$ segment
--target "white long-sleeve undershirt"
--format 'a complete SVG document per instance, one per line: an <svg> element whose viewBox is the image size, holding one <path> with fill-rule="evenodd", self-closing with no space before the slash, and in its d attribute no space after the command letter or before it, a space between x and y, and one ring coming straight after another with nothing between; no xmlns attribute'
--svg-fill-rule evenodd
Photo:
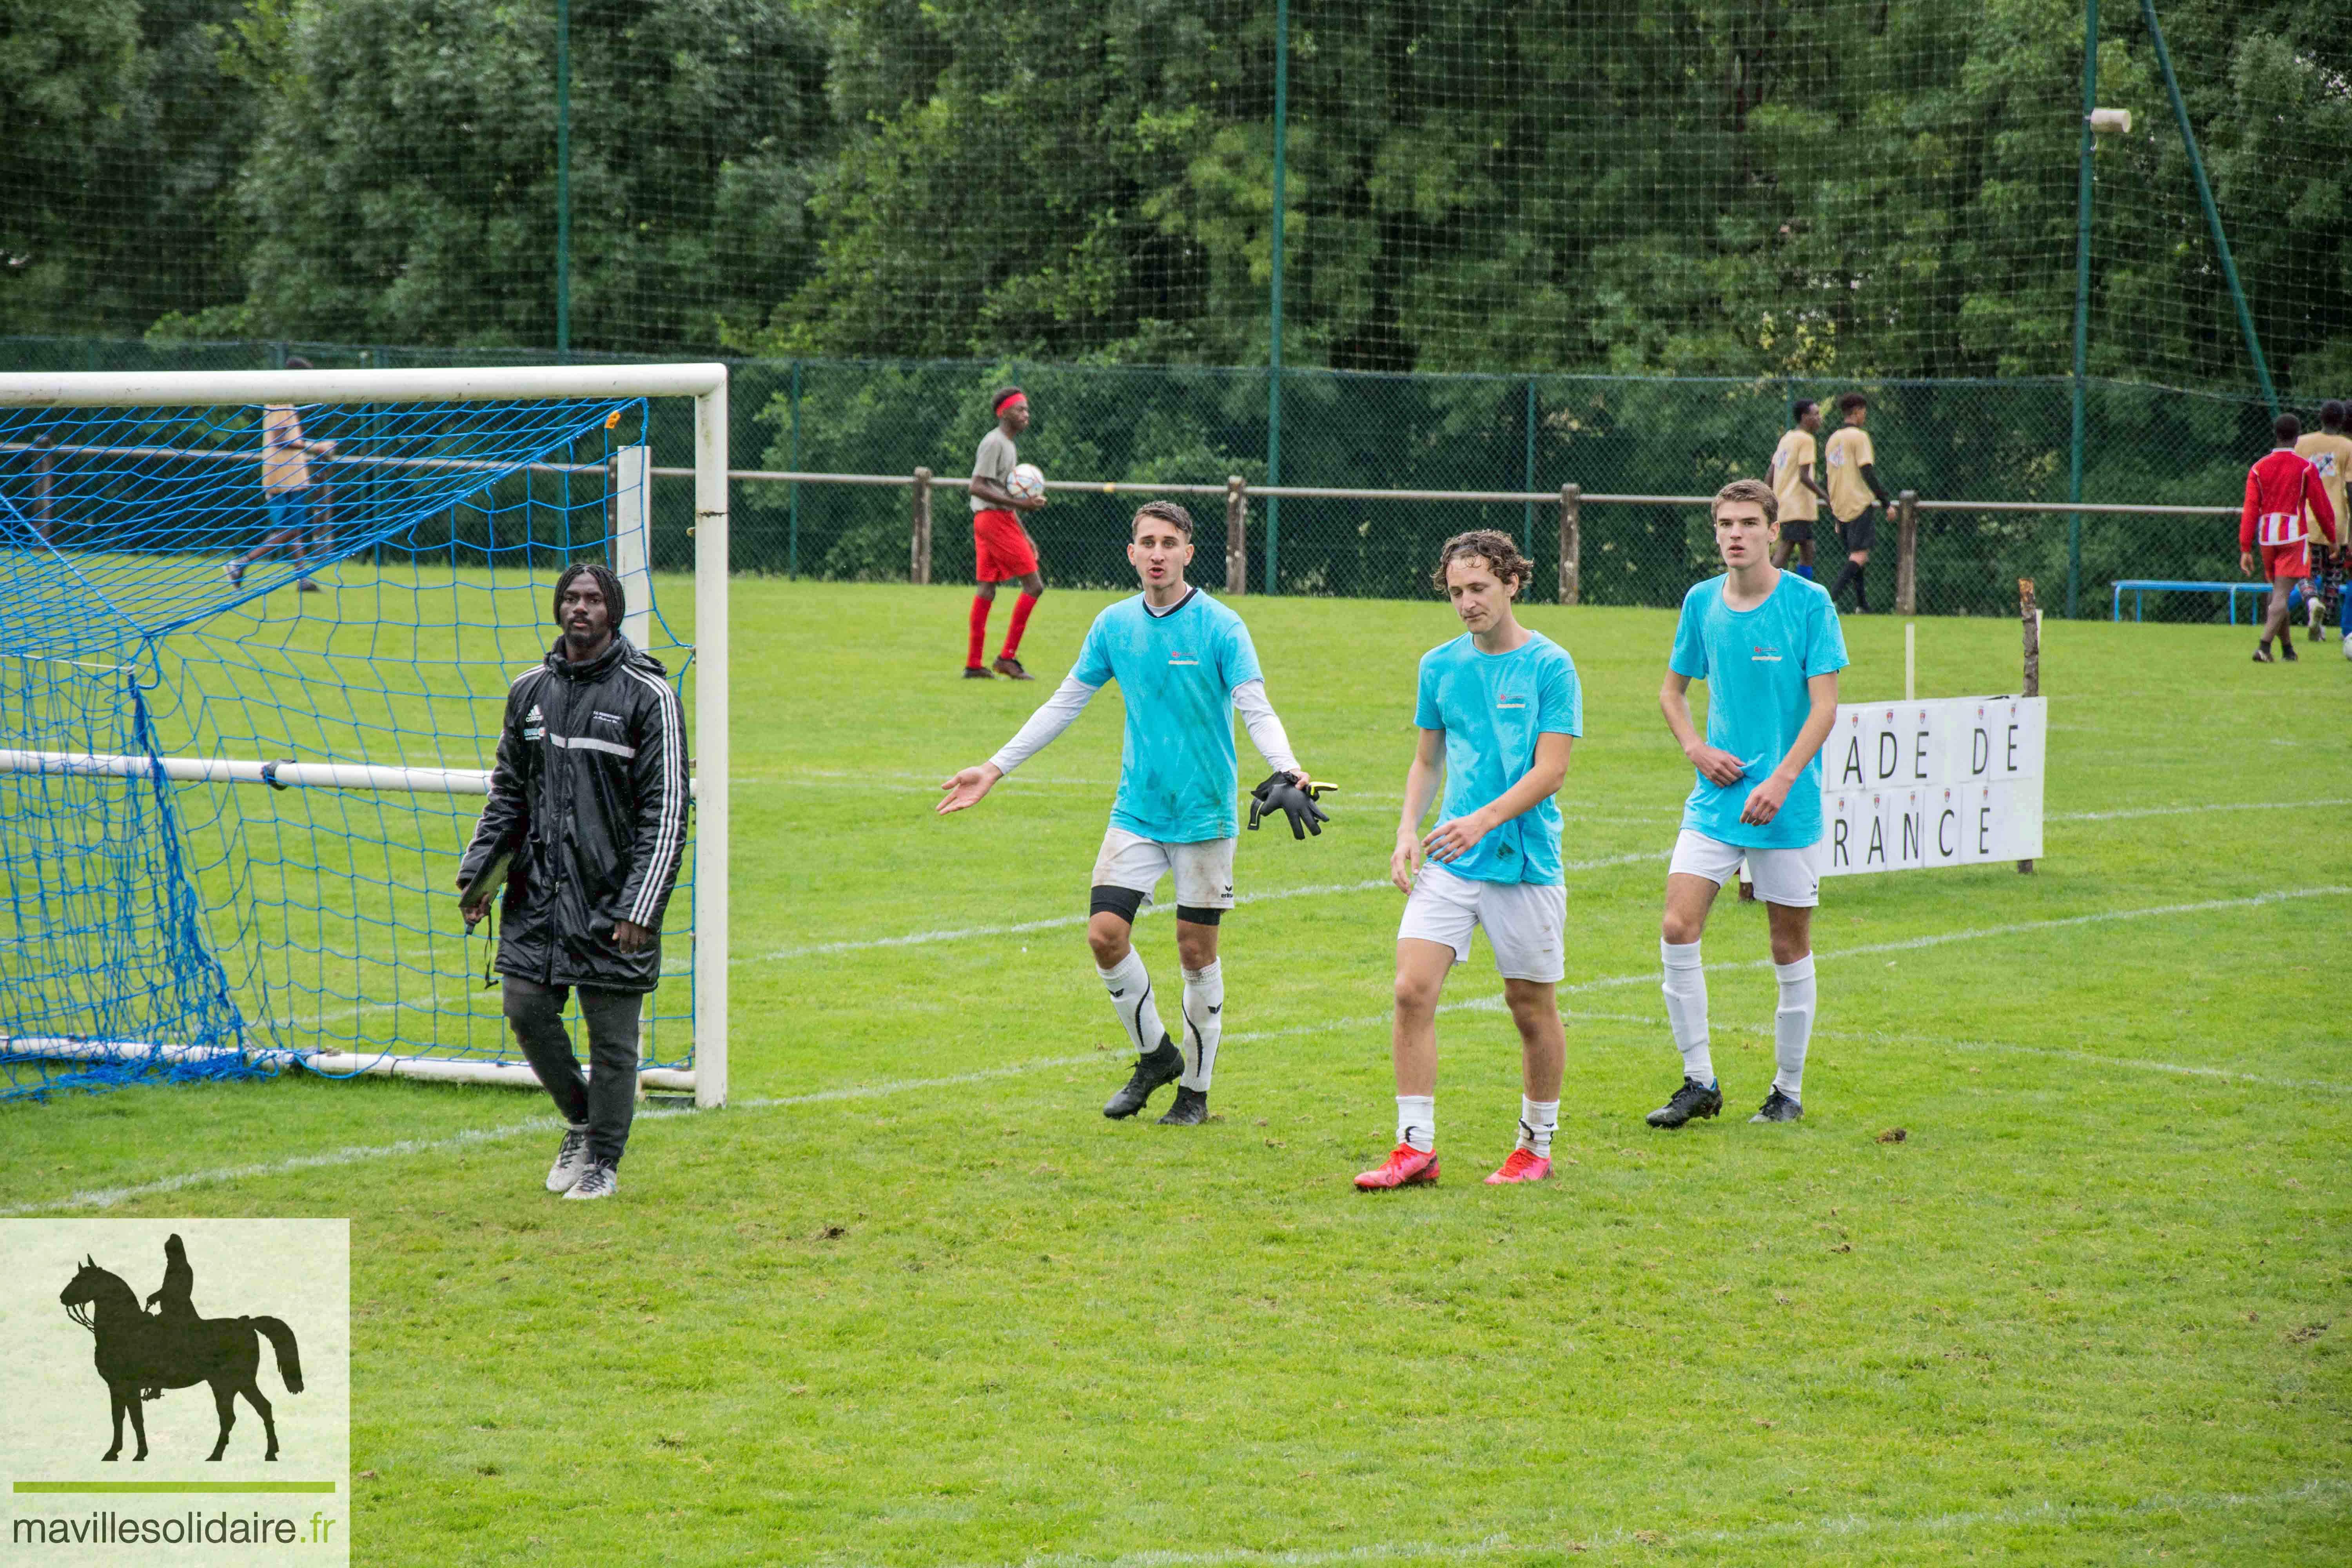
<svg viewBox="0 0 2352 1568"><path fill-rule="evenodd" d="M1074 722L1099 689L1069 676L1034 712L1015 735L989 760L1001 774L1009 774L1058 737ZM1282 724L1270 705L1262 679L1237 685L1230 694L1254 745L1276 771L1294 773L1299 771Z"/></svg>
<svg viewBox="0 0 2352 1568"><path fill-rule="evenodd" d="M1263 679L1245 681L1233 689L1232 698L1253 743L1275 771L1296 773L1300 771L1283 726L1269 702Z"/></svg>

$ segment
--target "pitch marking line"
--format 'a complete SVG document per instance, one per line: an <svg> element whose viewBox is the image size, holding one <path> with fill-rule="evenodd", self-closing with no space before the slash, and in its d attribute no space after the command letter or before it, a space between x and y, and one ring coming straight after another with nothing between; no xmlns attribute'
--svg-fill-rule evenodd
<svg viewBox="0 0 2352 1568"><path fill-rule="evenodd" d="M80 1192L49 1202L0 1211L0 1215L18 1215L117 1206L126 1202L206 1184L348 1164L395 1155L436 1152L552 1131L559 1125L551 1115L495 1128L473 1130L436 1139L402 1140L389 1144L349 1147L280 1160L198 1171L129 1186ZM2352 889L2327 887L2027 922L1916 938L1817 954L1817 962L2106 921L2260 906L2291 900L2347 895ZM835 1089L793 1096L739 1099L730 1102L731 1110L767 1110L888 1096L922 1089L956 1087L1099 1062L1102 1053L1059 1058L950 1076ZM2293 1083L2216 1069L1988 1042L1937 1041L1952 1047L2076 1058L2100 1065L2232 1079L2276 1087L2324 1089L2329 1092L2352 1092L2347 1086ZM1263 1031L1230 1031L1223 1037L1230 1044L1387 1025L1392 1016L1382 1014ZM1654 971L1561 987L1563 993L1657 982ZM1504 998L1495 995L1440 1005L1439 1012L1500 1011ZM1770 960L1706 967L1718 972L1765 967ZM699 1113L647 1109L639 1116L657 1119Z"/></svg>
<svg viewBox="0 0 2352 1568"><path fill-rule="evenodd" d="M1244 1548L1203 1552L1152 1551L1106 1558L1078 1553L1034 1554L1003 1568L1333 1568L1337 1565L1399 1561L1462 1562L1533 1554L1667 1549L1697 1545L1734 1546L1779 1540L1919 1535L1948 1536L2032 1524L2096 1525L2182 1514L2221 1513L2242 1509L2339 1509L2352 1488L2334 1479L2314 1479L2289 1489L2262 1494L2221 1493L2156 1497L2119 1505L2042 1502L2028 1507L1903 1518L1850 1514L1728 1531L1619 1530L1581 1536L1568 1532L1532 1541L1514 1541L1502 1532L1471 1542L1398 1542L1323 1550L1265 1551Z"/></svg>

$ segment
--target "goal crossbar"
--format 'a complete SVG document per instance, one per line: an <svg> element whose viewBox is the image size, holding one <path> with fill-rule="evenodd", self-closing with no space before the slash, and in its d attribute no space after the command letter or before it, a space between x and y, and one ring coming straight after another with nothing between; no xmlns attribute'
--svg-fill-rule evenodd
<svg viewBox="0 0 2352 1568"><path fill-rule="evenodd" d="M709 791L695 790L697 870L693 944L696 1024L693 1070L651 1069L639 1075L645 1087L691 1090L698 1107L723 1106L728 1088L729 816L729 370L723 363L699 363L224 372L46 373L0 374L0 409L59 409L293 405L469 403L503 400L690 397L694 402L695 760L716 783ZM0 752L0 772L82 773L180 780L477 795L487 794L488 772L334 763L183 758L13 750ZM291 1058L321 1073L376 1073L531 1086L537 1079L523 1064L438 1059L425 1055L271 1051L249 1054L270 1059ZM69 1060L144 1054L167 1063L200 1047L29 1035L0 1037L0 1051L52 1052ZM198 449L173 447L137 453L142 459L181 460L199 458ZM443 467L446 460L407 458L383 465ZM375 465L354 453L352 468Z"/></svg>

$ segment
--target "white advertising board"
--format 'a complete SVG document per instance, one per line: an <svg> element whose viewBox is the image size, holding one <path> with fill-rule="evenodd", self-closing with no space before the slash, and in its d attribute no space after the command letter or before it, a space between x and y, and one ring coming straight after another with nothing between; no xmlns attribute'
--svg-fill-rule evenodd
<svg viewBox="0 0 2352 1568"><path fill-rule="evenodd" d="M1822 877L2037 858L2042 855L2047 700L2039 697L1985 697L1840 706L1835 728L1822 753L1824 834L1817 849Z"/></svg>

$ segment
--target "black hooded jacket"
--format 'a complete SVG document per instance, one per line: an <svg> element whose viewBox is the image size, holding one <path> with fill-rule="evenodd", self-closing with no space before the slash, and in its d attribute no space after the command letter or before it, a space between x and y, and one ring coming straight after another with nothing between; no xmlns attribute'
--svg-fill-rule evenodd
<svg viewBox="0 0 2352 1568"><path fill-rule="evenodd" d="M599 657L578 666L564 659L560 640L542 663L511 683L487 803L459 870L459 884L470 883L503 851L514 854L504 893L497 968L505 973L547 984L643 992L654 989L660 974L659 941L625 953L612 941L614 924L624 920L656 932L684 860L688 808L688 758L681 708L662 665L617 635Z"/></svg>

